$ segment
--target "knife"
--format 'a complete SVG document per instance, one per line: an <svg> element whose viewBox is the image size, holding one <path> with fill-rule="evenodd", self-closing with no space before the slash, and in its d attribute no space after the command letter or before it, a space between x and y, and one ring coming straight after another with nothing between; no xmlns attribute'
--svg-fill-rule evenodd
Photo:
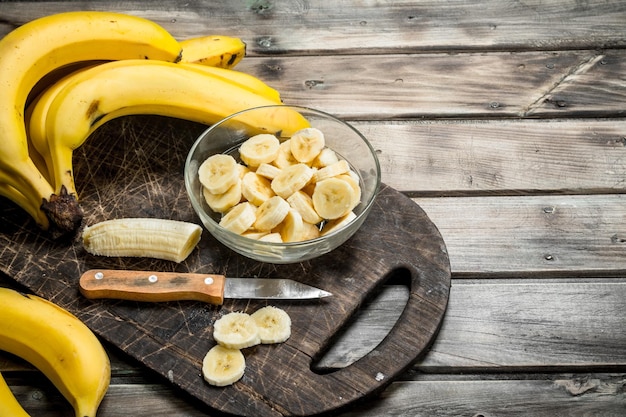
<svg viewBox="0 0 626 417"><path fill-rule="evenodd" d="M138 301L157 302L183 300L195 300L217 305L221 305L225 298L244 299L297 300L307 300L324 298L333 295L328 292L290 279L268 278L227 278L223 275L211 274L166 272L93 269L85 272L79 279L80 291L86 298L93 299L108 298Z"/></svg>

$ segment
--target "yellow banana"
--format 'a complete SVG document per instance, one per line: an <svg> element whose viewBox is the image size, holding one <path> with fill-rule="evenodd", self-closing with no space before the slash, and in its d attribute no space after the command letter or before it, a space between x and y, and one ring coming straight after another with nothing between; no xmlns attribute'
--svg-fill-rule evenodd
<svg viewBox="0 0 626 417"><path fill-rule="evenodd" d="M47 217L40 207L34 204L32 200L26 197L22 192L6 182L0 182L0 191L0 195L10 200L22 209L33 218L39 227L45 229L49 226L49 221ZM0 171L0 181L5 178L5 174Z"/></svg>
<svg viewBox="0 0 626 417"><path fill-rule="evenodd" d="M50 105L60 91L74 80L77 75L88 69L93 68L99 64L91 64L63 77L45 89L27 108L25 118L28 136L32 145L36 152L31 152L31 155L35 154L41 157L45 162L40 169L49 179L56 190L60 190L61 184L55 183L53 164L46 134L46 122ZM272 88L256 77L246 73L228 69L212 67L196 64L178 63L182 66L198 70L231 82L273 101L277 104L282 104L279 92Z"/></svg>
<svg viewBox="0 0 626 417"><path fill-rule="evenodd" d="M279 92L260 79L250 74L243 72L225 68L213 67L197 64L190 64L182 63L179 65L188 66L221 78L238 85L252 92L256 93L274 101L277 104L281 104L282 100Z"/></svg>
<svg viewBox="0 0 626 417"><path fill-rule="evenodd" d="M0 373L0 414L4 417L30 417L28 413L24 410L13 394L5 380Z"/></svg>
<svg viewBox="0 0 626 417"><path fill-rule="evenodd" d="M211 35L187 39L179 42L182 48L182 55L181 62L192 63L196 63L213 67L228 68L232 69L244 58L246 51L246 44L239 38L220 35Z"/></svg>
<svg viewBox="0 0 626 417"><path fill-rule="evenodd" d="M46 123L47 113L51 103L59 92L72 80L74 75L94 66L96 64L86 66L64 76L45 88L38 96L31 101L25 112L25 124L27 136L29 139L29 144L32 148L29 152L33 160L54 188L56 188L54 181L54 173L47 140L45 138ZM42 159L39 163L33 158L33 154Z"/></svg>
<svg viewBox="0 0 626 417"><path fill-rule="evenodd" d="M79 319L64 309L39 297L23 294L7 288L0 288L0 349L21 357L40 370L51 381L74 408L76 417L89 417L94 416L108 388L110 380L110 363L107 355L98 339Z"/></svg>
<svg viewBox="0 0 626 417"><path fill-rule="evenodd" d="M0 40L0 83L3 89L3 98L0 102L0 129L3 145L0 149L0 169L10 177L10 185L17 189L27 198L38 204L45 202L42 207L54 225L61 231L74 231L82 219L82 213L72 201L74 197L55 195L54 189L37 167L29 155L24 119L24 107L32 90L42 78L59 68L76 62L94 60L111 60L135 58L175 61L180 59L181 48L178 42L164 29L155 23L138 17L116 13L88 11L62 13L40 18L25 24L14 30ZM68 206L75 210L66 210Z"/></svg>
<svg viewBox="0 0 626 417"><path fill-rule="evenodd" d="M275 101L223 78L190 66L151 60L125 60L102 64L77 74L73 80L59 92L51 104L47 113L45 138L34 138L35 132L30 132L33 142L47 141L51 157L57 190L66 189L71 193L76 193L73 176L72 161L73 150L79 147L93 131L108 121L121 116L139 114L153 114L179 118L207 124L212 124L231 114L254 107L273 106L264 113L257 113L253 118L247 117L240 121L263 131L274 133L279 131L292 132L309 125L302 115L286 106L277 106Z"/></svg>

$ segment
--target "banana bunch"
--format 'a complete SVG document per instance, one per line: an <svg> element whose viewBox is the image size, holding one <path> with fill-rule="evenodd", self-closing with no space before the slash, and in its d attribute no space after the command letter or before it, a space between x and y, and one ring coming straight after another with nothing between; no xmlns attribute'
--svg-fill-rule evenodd
<svg viewBox="0 0 626 417"><path fill-rule="evenodd" d="M94 417L99 406L108 388L110 380L110 364L108 356L97 338L78 318L56 305L36 296L23 294L7 288L0 288L0 304L2 311L0 318L0 350L6 351L22 358L44 373L74 408L76 417ZM28 416L17 401L0 375L0 416Z"/></svg>
<svg viewBox="0 0 626 417"><path fill-rule="evenodd" d="M5 136L0 151L0 194L14 202L28 213L42 229L52 231L57 235L73 234L81 225L83 213L78 201L72 163L73 152L100 126L113 118L134 114L153 114L179 118L210 124L233 113L252 107L281 104L280 93L253 76L232 69L245 56L245 44L239 39L226 36L205 36L179 41L155 22L134 16L111 12L77 11L47 16L27 23L14 30L0 40L0 83L3 87L3 99L0 103L0 134ZM243 120L271 133L281 130L306 125L306 121L297 113L286 111L269 114L262 120Z"/></svg>

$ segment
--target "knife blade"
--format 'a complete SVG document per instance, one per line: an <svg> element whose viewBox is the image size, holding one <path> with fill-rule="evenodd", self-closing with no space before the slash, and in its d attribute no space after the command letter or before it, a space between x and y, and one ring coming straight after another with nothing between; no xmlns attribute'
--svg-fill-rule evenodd
<svg viewBox="0 0 626 417"><path fill-rule="evenodd" d="M80 291L86 298L93 299L110 298L136 301L157 302L185 300L195 300L217 305L221 305L225 298L246 299L293 300L307 300L324 298L332 295L331 293L290 279L272 278L228 278L223 275L213 274L145 271L91 269L82 274L79 281Z"/></svg>

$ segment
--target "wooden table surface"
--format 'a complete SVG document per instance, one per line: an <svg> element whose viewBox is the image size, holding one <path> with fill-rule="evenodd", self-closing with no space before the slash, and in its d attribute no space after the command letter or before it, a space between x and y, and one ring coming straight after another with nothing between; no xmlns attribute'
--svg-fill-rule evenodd
<svg viewBox="0 0 626 417"><path fill-rule="evenodd" d="M210 33L241 37L247 44L247 56L236 68L254 74L281 92L285 103L319 108L350 122L370 140L380 157L383 182L411 197L439 228L448 249L453 276L447 312L437 339L427 354L377 397L353 408L341 416L626 416L626 151L626 2L608 0L568 1L349 1L225 0L178 2L0 2L0 36L34 18L61 11L81 9L111 10L144 16L160 23L179 39ZM107 343L112 360L112 382L98 416L193 416L216 415ZM344 367L371 350L384 336L403 307L402 288L390 285L362 309L360 316L322 360L324 367ZM42 375L20 360L2 352L0 370L31 415L71 416L71 407ZM10 278L2 277L0 285L15 286Z"/></svg>

